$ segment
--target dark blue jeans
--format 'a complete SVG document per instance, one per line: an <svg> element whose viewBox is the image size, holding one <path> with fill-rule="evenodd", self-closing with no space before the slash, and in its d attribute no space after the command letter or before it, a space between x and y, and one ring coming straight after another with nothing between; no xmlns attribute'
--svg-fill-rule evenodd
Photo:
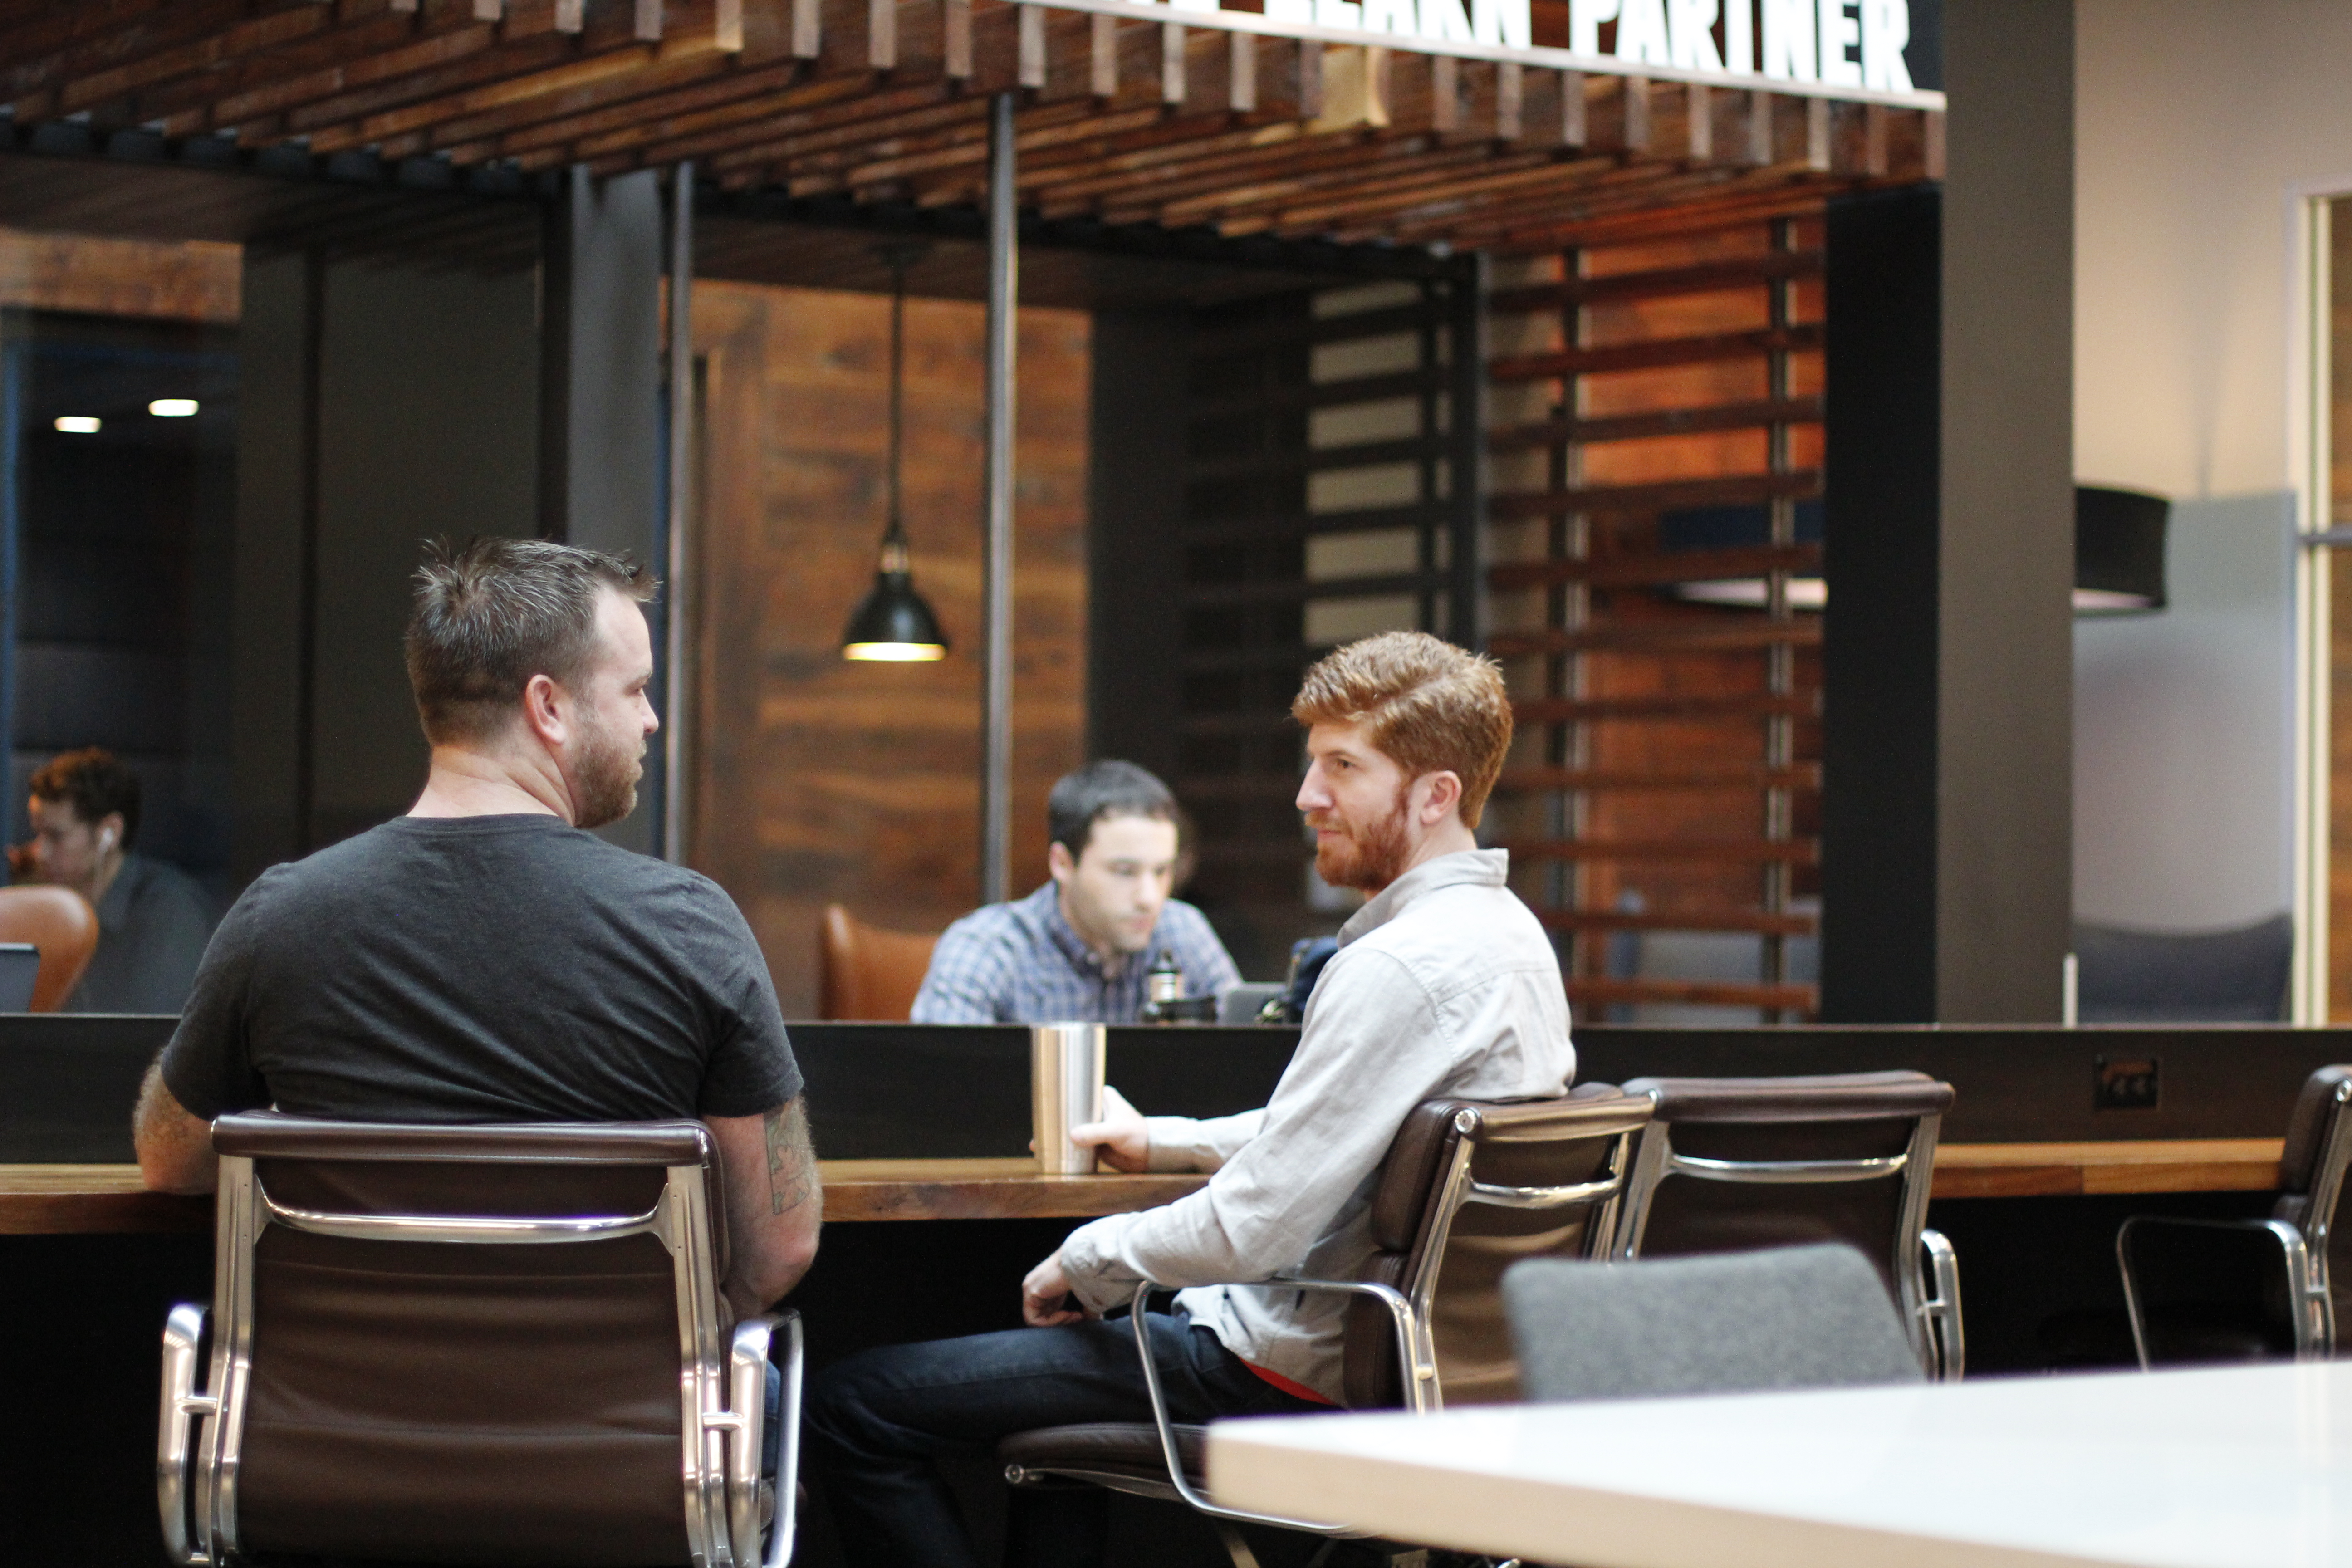
<svg viewBox="0 0 2352 1568"><path fill-rule="evenodd" d="M1148 1395L1129 1321L1121 1319L876 1349L849 1357L814 1378L804 1416L803 1466L826 1496L854 1568L978 1568L980 1559L933 1458L951 1451L985 1452L1012 1433L1066 1424L1150 1421ZM1152 1314L1146 1320L1170 1409L1178 1422L1200 1423L1219 1415L1302 1413L1327 1408L1282 1392L1255 1374L1208 1331L1181 1315ZM1097 1488L1014 1489L1009 1510L1005 1562L1019 1568L1093 1568L1102 1558L1108 1511Z"/></svg>

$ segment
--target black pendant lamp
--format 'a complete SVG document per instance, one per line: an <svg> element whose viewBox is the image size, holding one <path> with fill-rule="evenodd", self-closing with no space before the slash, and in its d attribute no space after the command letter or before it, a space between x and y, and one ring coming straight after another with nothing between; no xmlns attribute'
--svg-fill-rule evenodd
<svg viewBox="0 0 2352 1568"><path fill-rule="evenodd" d="M2075 558L2074 605L2077 616L2105 616L2158 611L2166 607L2165 560L2169 502L2160 496L2108 488L2075 487Z"/></svg>
<svg viewBox="0 0 2352 1568"><path fill-rule="evenodd" d="M887 247L881 254L892 271L887 473L887 518L875 584L851 616L842 638L842 657L851 660L894 662L936 661L946 657L950 646L930 606L913 587L901 515L901 471L903 370L903 321L906 268L922 254L921 247Z"/></svg>

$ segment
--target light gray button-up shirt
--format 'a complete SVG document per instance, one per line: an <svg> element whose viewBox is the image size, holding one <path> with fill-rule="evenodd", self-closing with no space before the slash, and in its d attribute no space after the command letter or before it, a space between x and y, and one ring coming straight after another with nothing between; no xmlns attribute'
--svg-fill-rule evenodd
<svg viewBox="0 0 2352 1568"><path fill-rule="evenodd" d="M1178 1301L1242 1360L1339 1400L1345 1296L1221 1287L1279 1274L1355 1279L1372 1251L1368 1214L1381 1163L1409 1111L1439 1095L1496 1100L1559 1096L1574 1075L1568 1006L1557 957L1538 921L1506 884L1507 853L1483 849L1444 856L1415 868L1368 902L1347 922L1309 1002L1300 1045L1265 1109L1223 1119L1149 1118L1152 1169L1213 1171L1205 1188L1158 1209L1102 1218L1072 1233L1060 1253L1074 1292L1097 1310L1124 1304L1139 1279L1184 1288Z"/></svg>

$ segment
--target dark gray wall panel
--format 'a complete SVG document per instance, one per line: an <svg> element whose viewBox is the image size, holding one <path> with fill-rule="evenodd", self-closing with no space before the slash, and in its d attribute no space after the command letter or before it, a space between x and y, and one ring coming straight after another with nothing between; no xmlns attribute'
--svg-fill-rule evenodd
<svg viewBox="0 0 2352 1568"><path fill-rule="evenodd" d="M301 618L305 444L306 259L299 255L246 259L239 333L239 406L232 638L232 879L240 885L269 865L299 855L298 795L302 649Z"/></svg>
<svg viewBox="0 0 2352 1568"><path fill-rule="evenodd" d="M339 266L329 274L320 419L319 560L314 831L318 843L329 843L404 811L424 784L427 754L404 671L401 647L421 541L439 535L531 534L536 522L536 301L532 278Z"/></svg>
<svg viewBox="0 0 2352 1568"><path fill-rule="evenodd" d="M1925 1022L1937 1017L1937 884L1940 196L1931 189L1864 196L1832 205L1828 219L1825 567L1831 597L1823 624L1824 738L1822 850L1821 1019L1835 1023Z"/></svg>
<svg viewBox="0 0 2352 1568"><path fill-rule="evenodd" d="M651 170L598 182L576 166L568 173L564 193L547 208L542 321L539 531L579 545L630 556L658 568L665 556L661 279L663 275L665 223L658 174ZM603 837L641 853L653 850L659 808L661 744L649 745L638 808L630 817L600 830ZM649 617L656 648L663 639L660 609L653 605Z"/></svg>
<svg viewBox="0 0 2352 1568"><path fill-rule="evenodd" d="M1944 19L1944 67L1951 104L1943 219L1942 500L1937 814L1937 1019L1993 1022L2058 1018L2071 913L2073 462L2074 7L2041 0L1971 0Z"/></svg>

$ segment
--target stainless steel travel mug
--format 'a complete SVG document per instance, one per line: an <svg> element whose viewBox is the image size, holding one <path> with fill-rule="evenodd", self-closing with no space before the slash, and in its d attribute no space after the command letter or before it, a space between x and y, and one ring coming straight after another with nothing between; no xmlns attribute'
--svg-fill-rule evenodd
<svg viewBox="0 0 2352 1568"><path fill-rule="evenodd" d="M1033 1131L1041 1171L1049 1174L1091 1173L1096 1168L1096 1146L1074 1144L1069 1136L1072 1127L1100 1119L1103 1094L1107 1031L1101 1024L1075 1023L1032 1026Z"/></svg>

